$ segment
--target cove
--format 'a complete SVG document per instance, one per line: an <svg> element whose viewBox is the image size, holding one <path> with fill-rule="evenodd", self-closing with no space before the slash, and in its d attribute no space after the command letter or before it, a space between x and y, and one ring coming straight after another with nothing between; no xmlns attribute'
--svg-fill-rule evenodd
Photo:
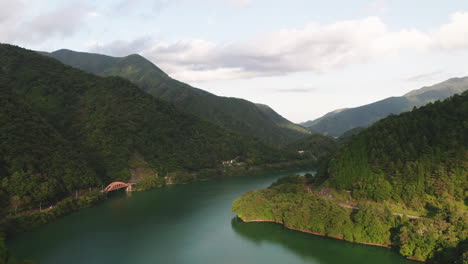
<svg viewBox="0 0 468 264"><path fill-rule="evenodd" d="M246 191L267 187L278 178L285 173L216 179L184 185L178 185L141 192L134 192L128 195L124 192L110 193L108 199L94 207L82 210L34 230L19 235L8 244L16 258L35 260L42 264L104 264L193 263L293 263L335 264L341 263L358 264L377 263L381 264L408 263L416 263L405 259L392 250L350 243L289 230L277 224L267 223L242 223L231 211L231 205L234 200Z"/></svg>

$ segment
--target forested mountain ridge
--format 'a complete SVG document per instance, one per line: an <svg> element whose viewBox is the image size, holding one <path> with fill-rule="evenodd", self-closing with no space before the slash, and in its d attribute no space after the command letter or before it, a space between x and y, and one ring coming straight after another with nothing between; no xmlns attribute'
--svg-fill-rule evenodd
<svg viewBox="0 0 468 264"><path fill-rule="evenodd" d="M441 102L437 101L421 107L410 112L390 116L377 122L368 128L348 138L330 157L326 157L316 176L288 176L280 179L267 189L251 191L246 193L234 201L232 209L244 222L275 222L296 230L323 235L353 242L397 248L402 256L432 263L467 263L468 257L468 91Z"/></svg>
<svg viewBox="0 0 468 264"><path fill-rule="evenodd" d="M311 130L332 136L338 137L347 131L356 127L368 127L373 123L391 114L398 114L406 111L410 111L413 107L418 107L437 100L442 100L452 95L461 93L468 89L468 77L463 78L453 78L438 84L412 91L400 97L391 97L366 105L358 107L338 110L331 112L320 118L315 120L305 122L301 124Z"/></svg>
<svg viewBox="0 0 468 264"><path fill-rule="evenodd" d="M56 60L28 50L0 43L0 99L1 103L0 118L0 194L5 193L18 204L27 205L60 199L75 190L109 183L114 180L129 180L130 158L136 153L142 156L147 164L162 177L172 171L186 171L191 172L220 165L222 161L238 157L242 161L253 164L282 160L282 154L277 149L266 146L258 140L236 134L181 111L176 107L147 94L130 82L119 77L99 77L65 65Z"/></svg>
<svg viewBox="0 0 468 264"><path fill-rule="evenodd" d="M327 169L318 175L340 190L352 190L357 196L379 200L390 199L407 202L427 195L438 197L447 193L462 201L466 196L464 192L468 187L468 91L460 95L456 95L442 102L437 101L412 111L395 116L390 116L376 123L355 136L333 156Z"/></svg>
<svg viewBox="0 0 468 264"><path fill-rule="evenodd" d="M280 116L270 108L263 107L242 99L217 96L203 90L195 88L171 78L160 69L149 61L139 55L131 55L124 57L112 57L103 55L65 50L60 50L50 53L42 53L57 59L64 63L88 72L104 76L120 76L133 82L145 91L158 98L175 104L186 111L196 115L201 118L214 123L232 131L245 135L253 136L271 144L283 145L304 137L310 134L306 129L287 120Z"/></svg>
<svg viewBox="0 0 468 264"><path fill-rule="evenodd" d="M339 146L339 141L333 138L319 134L315 134L303 139L302 139L287 145L287 148L291 150L291 151L300 152L304 159L310 159L317 162L321 160L327 156L333 153Z"/></svg>

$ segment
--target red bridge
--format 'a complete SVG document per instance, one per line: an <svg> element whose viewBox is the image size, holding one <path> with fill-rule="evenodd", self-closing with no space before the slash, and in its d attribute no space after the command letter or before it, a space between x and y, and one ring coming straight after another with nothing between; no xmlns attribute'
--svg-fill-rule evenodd
<svg viewBox="0 0 468 264"><path fill-rule="evenodd" d="M132 187L132 185L128 183L120 182L114 182L110 184L104 189L104 192L108 192L113 191L119 189L126 188L127 191L131 191Z"/></svg>

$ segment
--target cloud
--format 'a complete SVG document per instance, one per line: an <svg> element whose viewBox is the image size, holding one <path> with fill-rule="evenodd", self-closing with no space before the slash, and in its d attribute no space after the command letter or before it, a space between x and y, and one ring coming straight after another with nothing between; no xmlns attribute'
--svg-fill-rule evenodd
<svg viewBox="0 0 468 264"><path fill-rule="evenodd" d="M444 52L459 49L468 49L468 39L461 36L468 36L468 13L457 13L451 16L449 23L440 26L431 31L425 32L409 28L396 31L392 31L377 17L370 17L363 19L343 21L330 24L308 23L303 28L295 29L284 29L259 36L246 42L232 42L220 43L199 39L184 39L176 41L167 41L155 40L148 37L142 38L138 41L116 41L100 45L98 50L105 51L113 55L125 55L129 53L139 53L155 63L175 78L185 81L203 81L233 79L241 79L266 76L275 76L304 71L325 72L350 66L398 56L404 52Z"/></svg>
<svg viewBox="0 0 468 264"><path fill-rule="evenodd" d="M200 81L221 78L230 78L225 74L232 73L231 78L279 75L302 71L310 71L323 72L357 63L363 63L379 58L397 55L401 49L422 48L428 46L430 41L426 35L412 30L404 30L397 32L389 32L386 26L379 18L372 17L361 20L345 21L327 25L315 23L310 23L301 29L285 29L258 37L246 43L216 43L203 40L193 39L171 42L155 41L150 49L142 52L156 62L166 65L165 69L175 76L187 81ZM215 75L220 72L225 73L221 76Z"/></svg>
<svg viewBox="0 0 468 264"><path fill-rule="evenodd" d="M5 14L3 3L2 4L2 10L0 14L0 40L7 42L18 42L33 43L42 42L48 39L57 37L64 38L72 35L82 29L85 18L91 14L90 8L78 3L68 5L54 9L48 12L37 15L29 19L24 19L23 16L27 17L24 13L27 1L6 1L17 3L14 5L10 4L6 4L7 12L18 11L11 15Z"/></svg>
<svg viewBox="0 0 468 264"><path fill-rule="evenodd" d="M23 0L17 0L15 1L3 1L1 2L0 15L0 23L3 23L8 20L14 18L18 17L18 16L25 8L27 3Z"/></svg>
<svg viewBox="0 0 468 264"><path fill-rule="evenodd" d="M27 9L27 0L19 0L17 1L2 1L0 11L0 42L13 42L17 37L19 33L18 28L19 22Z"/></svg>
<svg viewBox="0 0 468 264"><path fill-rule="evenodd" d="M22 38L26 38L32 41L42 41L48 38L57 36L62 38L73 35L75 33L82 27L83 21L90 11L88 7L78 4L65 6L40 15L22 25L22 27L28 31L28 36Z"/></svg>
<svg viewBox="0 0 468 264"><path fill-rule="evenodd" d="M439 28L433 33L435 39L437 43L436 44L438 48L446 50L453 50L466 49L468 46L468 12L458 12L450 15L450 23L443 25Z"/></svg>

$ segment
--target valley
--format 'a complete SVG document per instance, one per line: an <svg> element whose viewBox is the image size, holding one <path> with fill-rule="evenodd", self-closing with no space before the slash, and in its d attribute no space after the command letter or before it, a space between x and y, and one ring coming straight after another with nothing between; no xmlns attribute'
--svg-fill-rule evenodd
<svg viewBox="0 0 468 264"><path fill-rule="evenodd" d="M282 2L243 1L204 1L160 1L129 1L95 2L52 10L49 4L19 1L0 3L0 182L0 264L123 263L279 263L342 264L393 263L468 264L468 76L460 63L466 43L453 41L466 34L468 13L452 13L450 23L427 32L410 27L397 31L375 16L332 23L308 23L302 28L290 28L302 18L296 15L277 32L263 32L268 27L279 27L265 15L265 26L256 19L242 27L246 37L233 30L246 15L279 7ZM237 22L234 28L223 28L214 13L229 6L224 18ZM163 30L167 28L190 28L191 38L181 39ZM289 4L279 9L283 14L289 11L326 14L313 6L300 10ZM212 15L183 23L184 19L211 9ZM200 39L211 30L224 32L209 41ZM390 4L385 1L377 1L359 12ZM316 116L328 112L323 116L301 123L297 121ZM258 35L250 41L245 39L248 34ZM310 5L309 1L296 1L295 4ZM111 40L108 34L126 38ZM233 36L248 42L232 42ZM148 5L137 12L133 6ZM35 28L34 32L23 33L25 28ZM149 34L136 37L145 28ZM381 7L381 15L392 10ZM338 8L348 13L354 8ZM171 39L162 40L157 32Z"/></svg>

